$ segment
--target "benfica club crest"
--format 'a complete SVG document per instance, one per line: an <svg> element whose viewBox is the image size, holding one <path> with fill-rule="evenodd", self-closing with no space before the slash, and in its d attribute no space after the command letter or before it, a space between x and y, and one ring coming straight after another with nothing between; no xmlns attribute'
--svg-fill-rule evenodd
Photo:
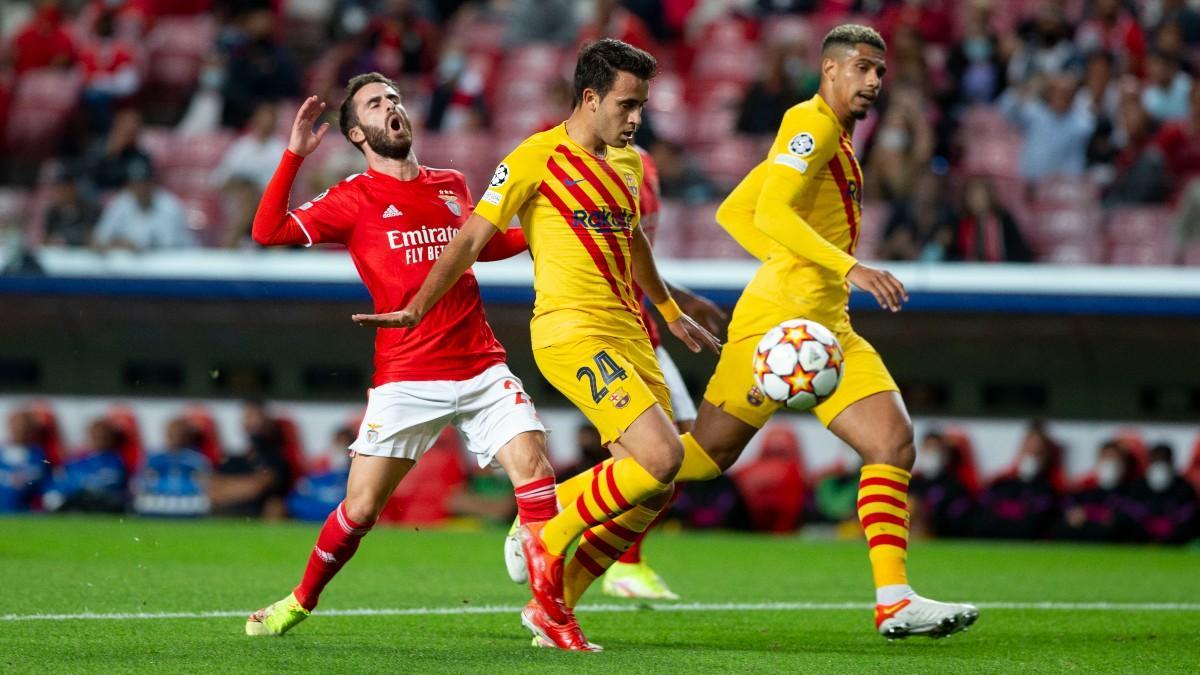
<svg viewBox="0 0 1200 675"><path fill-rule="evenodd" d="M461 206L457 200L457 195L449 190L441 190L438 195L453 215L457 217L462 215L462 210Z"/></svg>

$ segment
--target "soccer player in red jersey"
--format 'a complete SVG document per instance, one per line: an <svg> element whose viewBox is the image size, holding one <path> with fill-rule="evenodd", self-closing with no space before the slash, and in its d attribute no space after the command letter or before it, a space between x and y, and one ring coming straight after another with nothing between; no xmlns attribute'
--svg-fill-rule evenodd
<svg viewBox="0 0 1200 675"><path fill-rule="evenodd" d="M353 555L400 481L449 423L459 428L481 467L494 462L503 467L513 483L521 523L545 522L557 513L553 472L546 456L544 428L520 382L505 365L505 352L487 323L475 276L468 270L416 328L380 328L376 334L374 379L365 415L353 445L346 499L327 517L299 584L289 596L250 615L245 627L248 635L281 635L307 617L327 584ZM266 190L253 223L253 238L262 245L344 244L373 299L376 313L405 308L446 245L473 210L472 197L460 172L420 166L412 153L413 129L394 83L376 72L351 78L340 113L341 132L366 156L368 171L352 176L296 208L288 211L288 196L301 163L319 144L330 126L313 127L326 105L310 96L296 115L287 151ZM521 230L511 230L490 240L480 260L502 259L527 249Z"/></svg>

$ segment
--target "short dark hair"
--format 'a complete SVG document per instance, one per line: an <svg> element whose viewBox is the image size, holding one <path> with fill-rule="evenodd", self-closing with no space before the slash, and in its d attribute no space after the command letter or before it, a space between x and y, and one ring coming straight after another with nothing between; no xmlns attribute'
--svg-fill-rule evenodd
<svg viewBox="0 0 1200 675"><path fill-rule="evenodd" d="M399 91L399 87L396 82L377 71L358 75L350 79L346 86L346 93L339 110L339 126L342 134L353 143L349 136L350 129L359 124L356 112L353 105L353 98L360 89L369 84L376 83L382 83Z"/></svg>
<svg viewBox="0 0 1200 675"><path fill-rule="evenodd" d="M647 52L619 40L609 38L605 38L585 45L580 49L574 73L573 105L577 106L581 103L585 89L593 89L602 98L611 90L620 71L628 72L642 80L652 79L656 75L657 65L655 58Z"/></svg>
<svg viewBox="0 0 1200 675"><path fill-rule="evenodd" d="M826 34L822 44L822 55L826 54L831 48L838 47L852 48L858 44L867 44L886 52L886 43L880 34L874 29L868 26L857 24L842 24L835 27Z"/></svg>

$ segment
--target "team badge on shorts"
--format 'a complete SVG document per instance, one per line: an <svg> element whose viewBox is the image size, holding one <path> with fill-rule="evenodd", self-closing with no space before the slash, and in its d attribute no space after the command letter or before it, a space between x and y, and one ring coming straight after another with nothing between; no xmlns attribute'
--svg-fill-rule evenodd
<svg viewBox="0 0 1200 675"><path fill-rule="evenodd" d="M366 440L370 443L374 444L378 442L379 436L378 429L383 425L377 424L367 424L368 430L366 434Z"/></svg>
<svg viewBox="0 0 1200 675"><path fill-rule="evenodd" d="M765 398L763 393L759 387L755 385L748 390L746 397L749 404L756 407L761 406L764 402Z"/></svg>
<svg viewBox="0 0 1200 675"><path fill-rule="evenodd" d="M629 404L631 397L624 389L618 389L610 395L609 399L617 409L621 409L625 407Z"/></svg>
<svg viewBox="0 0 1200 675"><path fill-rule="evenodd" d="M442 200L453 215L457 217L462 215L461 205L457 202L457 196L452 190L440 190L438 197Z"/></svg>

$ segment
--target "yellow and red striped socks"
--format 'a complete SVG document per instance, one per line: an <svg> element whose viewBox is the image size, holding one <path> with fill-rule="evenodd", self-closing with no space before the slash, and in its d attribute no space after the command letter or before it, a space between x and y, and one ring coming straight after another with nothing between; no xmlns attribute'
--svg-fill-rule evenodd
<svg viewBox="0 0 1200 675"><path fill-rule="evenodd" d="M862 466L858 496L858 515L867 539L878 603L890 604L913 592L908 585L906 570L907 550L909 530L908 495L909 472L898 467L882 464L871 464Z"/></svg>
<svg viewBox="0 0 1200 675"><path fill-rule="evenodd" d="M555 479L551 477L536 479L514 489L519 521L522 525L530 523L548 521L558 513L558 504L556 496Z"/></svg>
<svg viewBox="0 0 1200 675"><path fill-rule="evenodd" d="M321 530L308 562L301 583L292 591L302 607L310 611L316 607L321 593L328 583L352 557L358 548L362 538L372 528L373 524L359 524L352 521L346 516L344 500L328 516Z"/></svg>
<svg viewBox="0 0 1200 675"><path fill-rule="evenodd" d="M623 458L610 464L606 461L599 471L594 473L589 486L581 491L573 501L565 504L559 514L549 521L542 531L542 539L549 553L562 556L573 541L587 530L631 509L652 496L666 491L670 485L659 482L632 458Z"/></svg>
<svg viewBox="0 0 1200 675"><path fill-rule="evenodd" d="M638 505L611 520L585 531L570 561L566 564L564 572L564 602L573 609L584 592L598 578L633 545L641 539L644 533L656 520L660 512L643 505Z"/></svg>

